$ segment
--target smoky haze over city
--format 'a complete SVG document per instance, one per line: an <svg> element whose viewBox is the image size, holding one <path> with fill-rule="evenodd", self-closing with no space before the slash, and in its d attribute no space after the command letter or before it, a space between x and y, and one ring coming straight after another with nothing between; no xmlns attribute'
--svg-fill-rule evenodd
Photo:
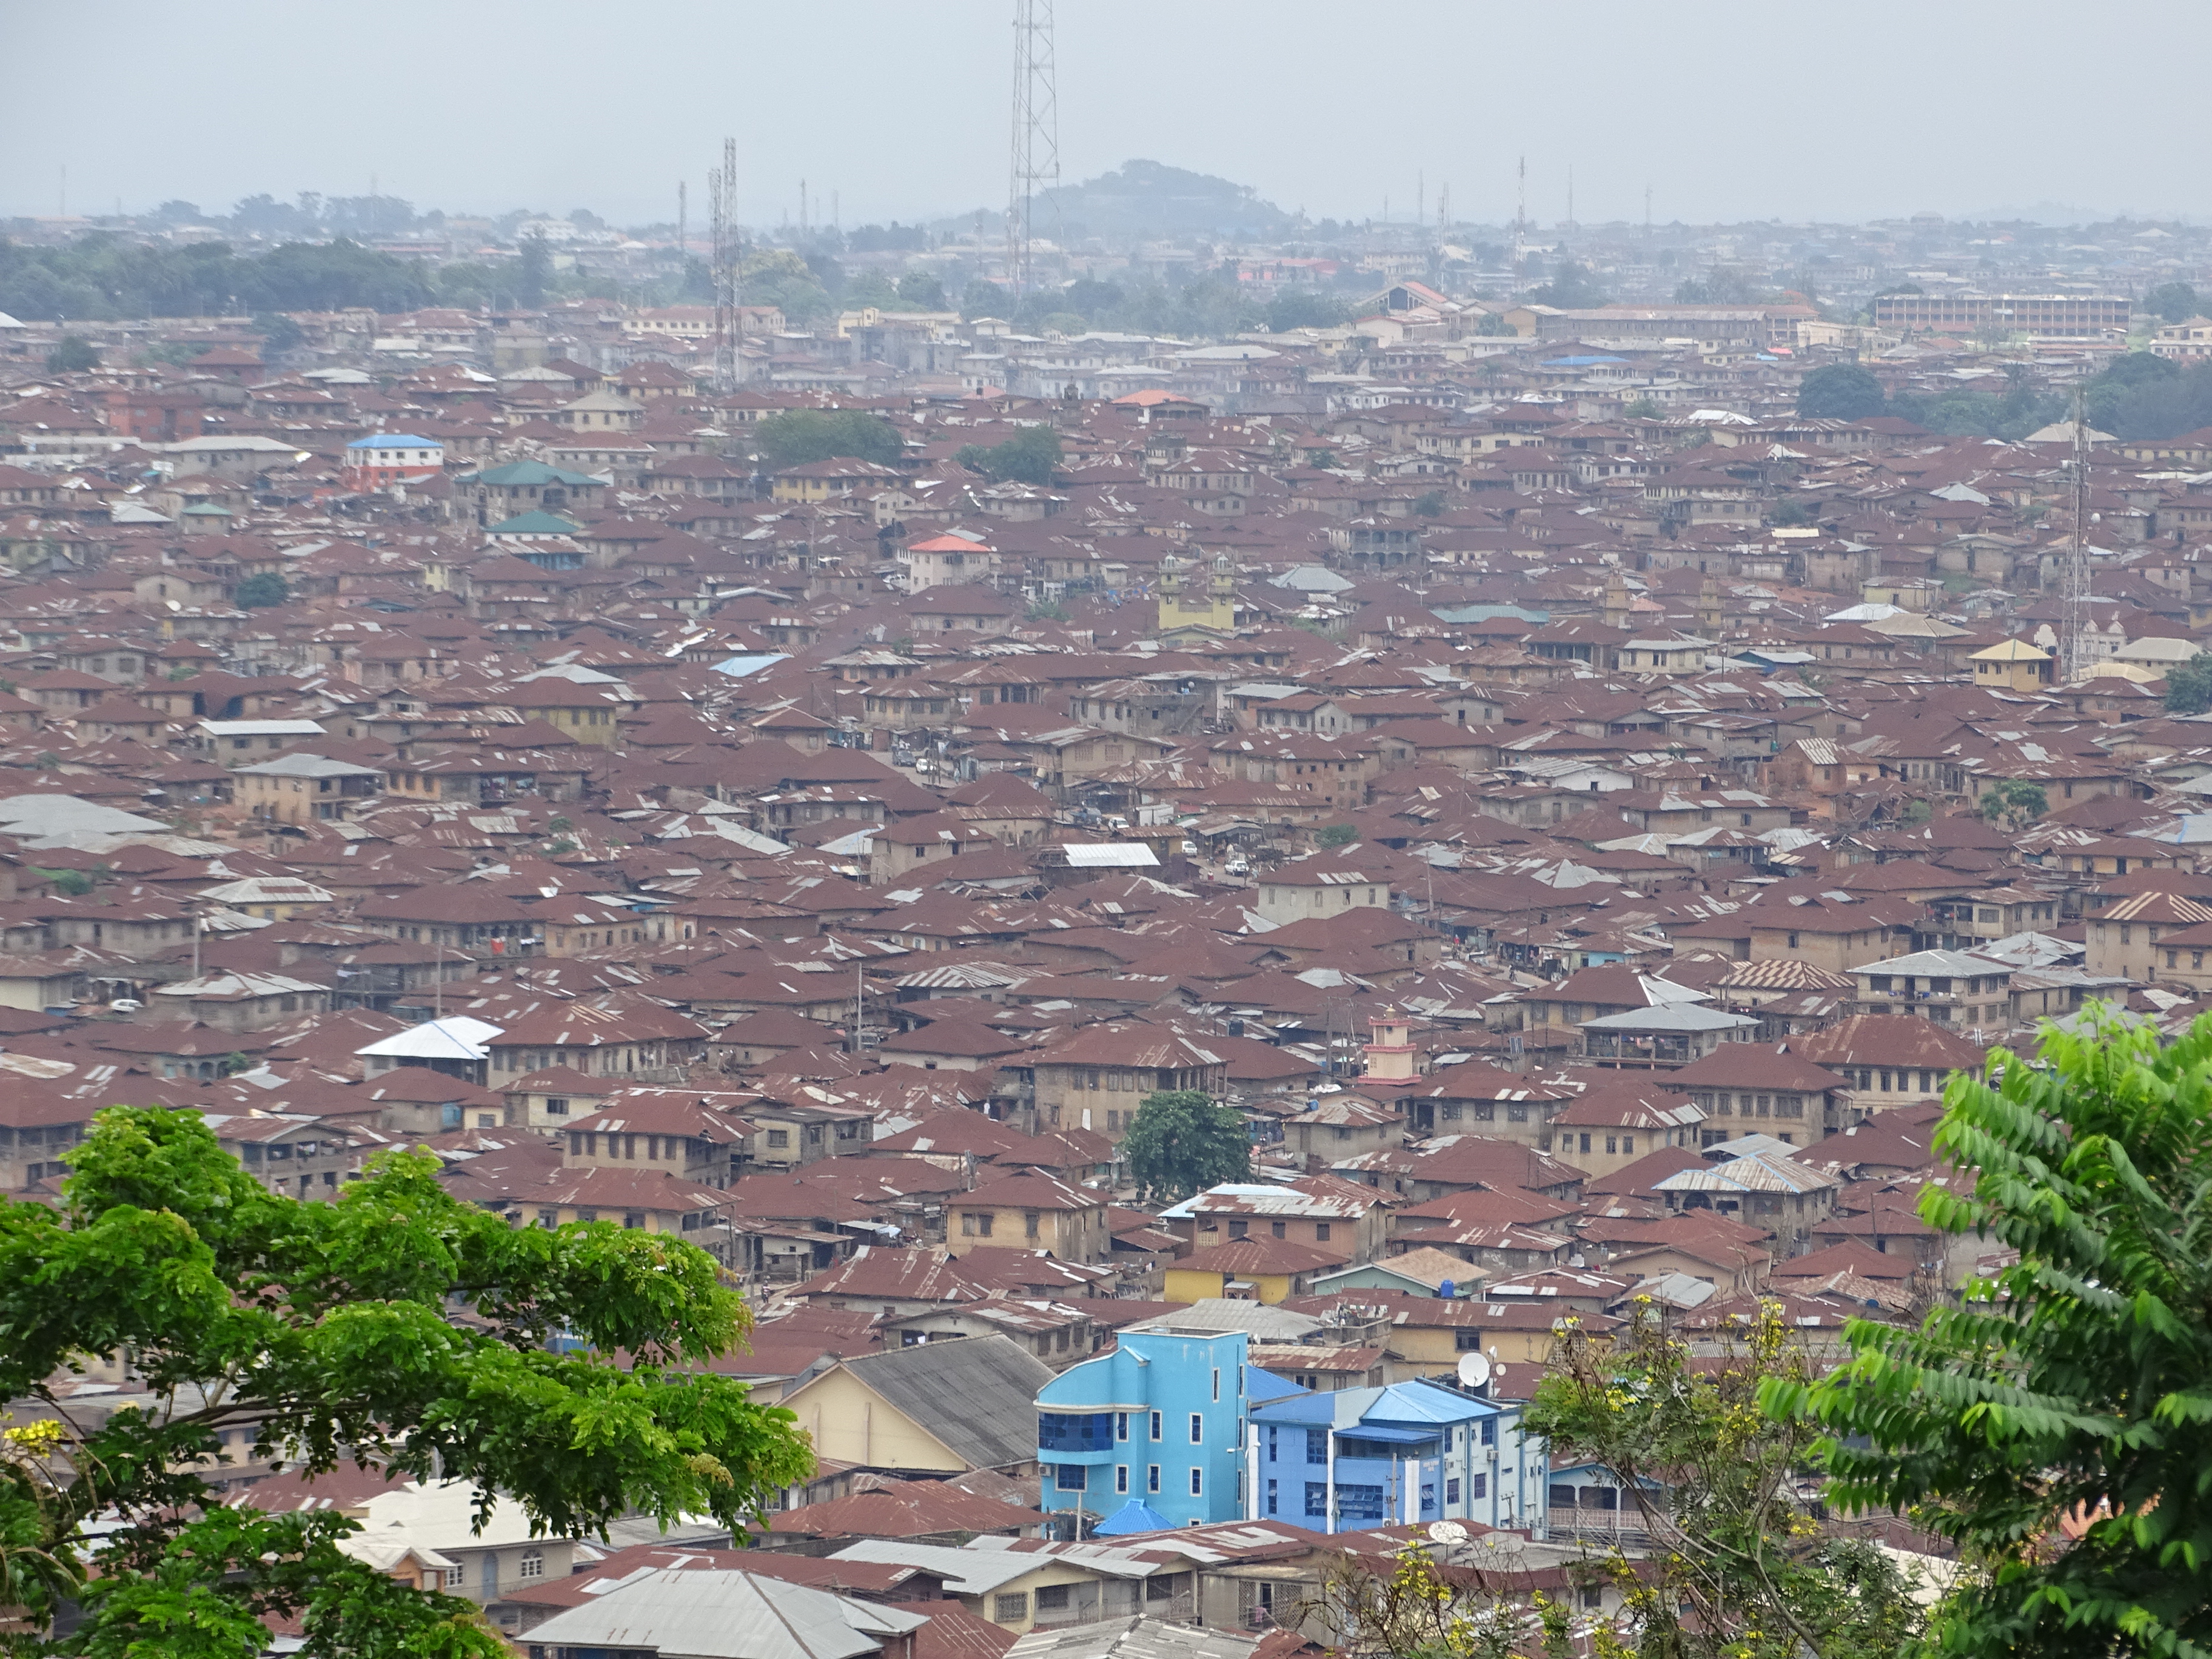
<svg viewBox="0 0 2212 1659"><path fill-rule="evenodd" d="M2212 1651L2202 1454L2211 987L2212 251L2200 88L2212 11L2173 4L1357 8L1289 0L313 6L114 3L11 9L0 105L0 1603L61 1654L150 1650L184 1607L211 1651L737 1659L1446 1659L1647 1651L1700 1659Z"/></svg>

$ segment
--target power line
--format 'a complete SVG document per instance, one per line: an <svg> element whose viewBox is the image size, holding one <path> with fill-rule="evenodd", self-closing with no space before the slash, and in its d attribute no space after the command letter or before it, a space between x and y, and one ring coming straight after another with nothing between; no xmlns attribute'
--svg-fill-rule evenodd
<svg viewBox="0 0 2212 1659"><path fill-rule="evenodd" d="M1054 0L1015 0L1013 80L1006 261L1008 279L1017 300L1032 286L1033 203L1040 190L1049 190L1059 183Z"/></svg>

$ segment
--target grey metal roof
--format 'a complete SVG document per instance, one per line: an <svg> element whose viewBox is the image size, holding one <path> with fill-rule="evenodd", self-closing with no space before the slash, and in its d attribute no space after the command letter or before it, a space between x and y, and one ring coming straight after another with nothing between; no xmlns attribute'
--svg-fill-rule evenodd
<svg viewBox="0 0 2212 1659"><path fill-rule="evenodd" d="M1241 1331L1259 1340L1298 1342L1322 1328L1322 1322L1316 1317L1269 1304L1233 1298L1204 1298L1180 1310L1131 1325L1128 1330L1140 1332L1213 1334Z"/></svg>
<svg viewBox="0 0 2212 1659"><path fill-rule="evenodd" d="M532 1630L532 1643L574 1649L648 1649L690 1659L853 1659L880 1650L885 1636L902 1634L927 1623L927 1616L740 1571L666 1569L631 1581L582 1605L556 1613Z"/></svg>
<svg viewBox="0 0 2212 1659"><path fill-rule="evenodd" d="M1247 1659L1257 1644L1256 1639L1208 1628L1197 1628L1139 1616L1031 1631L1011 1648L1006 1659Z"/></svg>
<svg viewBox="0 0 2212 1659"><path fill-rule="evenodd" d="M1632 1010L1579 1022L1583 1030L1678 1033L1691 1033L1745 1029L1759 1023L1753 1018L1692 1006L1679 1004Z"/></svg>
<svg viewBox="0 0 2212 1659"><path fill-rule="evenodd" d="M975 1468L1028 1462L1036 1457L1036 1397L1055 1373L1035 1356L1006 1337L996 1334L852 1356L843 1362L848 1370Z"/></svg>

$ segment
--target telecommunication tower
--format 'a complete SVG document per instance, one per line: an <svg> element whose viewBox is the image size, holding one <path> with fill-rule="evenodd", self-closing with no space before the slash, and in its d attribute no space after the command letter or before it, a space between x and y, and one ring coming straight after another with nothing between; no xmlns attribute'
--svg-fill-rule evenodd
<svg viewBox="0 0 2212 1659"><path fill-rule="evenodd" d="M1006 267L1013 295L1018 299L1031 287L1032 214L1036 195L1059 182L1053 0L1014 0L1014 49L1009 204L1006 226Z"/></svg>
<svg viewBox="0 0 2212 1659"><path fill-rule="evenodd" d="M2077 384L2074 400L2072 463L2074 498L2072 532L2062 576L2062 617L2058 668L2061 683L2072 684L2088 665L2082 659L2082 638L2089 605L2091 584L2087 541L2089 441L2083 389Z"/></svg>
<svg viewBox="0 0 2212 1659"><path fill-rule="evenodd" d="M741 245L735 208L737 152L735 137L725 137L722 167L708 173L714 311L713 376L716 394L726 396L738 389L742 331L740 252Z"/></svg>

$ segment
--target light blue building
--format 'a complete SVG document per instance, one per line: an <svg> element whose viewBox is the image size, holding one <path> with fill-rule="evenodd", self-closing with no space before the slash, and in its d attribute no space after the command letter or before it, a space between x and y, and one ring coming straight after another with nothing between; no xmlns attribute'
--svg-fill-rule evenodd
<svg viewBox="0 0 2212 1659"><path fill-rule="evenodd" d="M1121 1333L1116 1347L1071 1367L1042 1387L1037 1398L1041 1504L1060 1536L1072 1536L1079 1520L1083 1534L1134 1502L1176 1526L1236 1520L1245 1516L1241 1476L1249 1411L1255 1397L1272 1400L1297 1387L1246 1365L1248 1337L1241 1332L1200 1335L1130 1330Z"/></svg>
<svg viewBox="0 0 2212 1659"><path fill-rule="evenodd" d="M1299 1395L1256 1405L1252 1413L1251 1470L1255 1515L1330 1532L1385 1523L1458 1519L1504 1528L1534 1528L1540 1537L1548 1523L1547 1450L1541 1437L1522 1435L1519 1404L1492 1401L1437 1380L1424 1380Z"/></svg>

